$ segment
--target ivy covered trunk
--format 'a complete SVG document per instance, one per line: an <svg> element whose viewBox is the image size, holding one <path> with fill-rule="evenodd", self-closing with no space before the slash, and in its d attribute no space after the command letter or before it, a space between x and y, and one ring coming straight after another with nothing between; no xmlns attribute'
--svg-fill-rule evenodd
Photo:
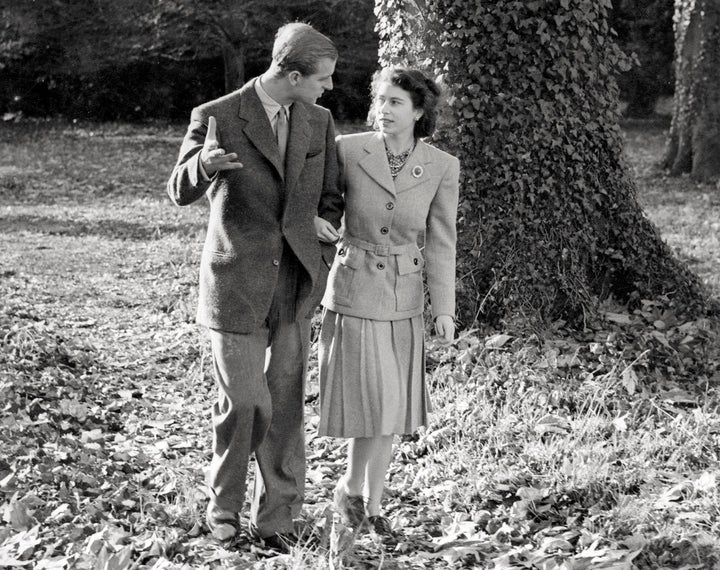
<svg viewBox="0 0 720 570"><path fill-rule="evenodd" d="M674 174L689 173L695 178L702 181L709 181L720 177L720 3L716 0L676 0L675 28L676 60L676 81L673 117L664 165Z"/></svg>
<svg viewBox="0 0 720 570"><path fill-rule="evenodd" d="M615 75L625 64L624 56L612 41L607 18L611 0L491 0L376 0L381 42L380 62L418 65L443 76L451 108L436 142L462 160L462 185L458 224L458 314L465 327L477 322L541 324L560 319L580 327L605 298L637 305L644 299L654 300L681 313L696 313L704 307L705 297L697 277L675 258L637 202L636 188L623 158Z"/></svg>

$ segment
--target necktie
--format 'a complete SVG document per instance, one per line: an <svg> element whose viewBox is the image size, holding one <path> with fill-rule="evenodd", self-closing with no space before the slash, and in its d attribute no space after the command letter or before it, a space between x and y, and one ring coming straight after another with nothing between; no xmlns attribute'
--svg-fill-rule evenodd
<svg viewBox="0 0 720 570"><path fill-rule="evenodd" d="M288 120L285 107L281 106L276 115L276 124L275 131L281 162L284 167L285 160L285 156L288 138Z"/></svg>

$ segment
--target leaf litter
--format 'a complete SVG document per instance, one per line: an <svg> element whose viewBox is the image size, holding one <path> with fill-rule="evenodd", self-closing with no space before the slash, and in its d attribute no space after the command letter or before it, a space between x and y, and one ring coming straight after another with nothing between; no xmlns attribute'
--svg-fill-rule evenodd
<svg viewBox="0 0 720 570"><path fill-rule="evenodd" d="M235 543L220 545L210 539L202 519L207 498L203 483L210 450L209 411L214 393L206 338L193 323L197 269L204 231L205 207L173 208L163 194L181 131L154 133L146 127L95 126L91 130L109 134L98 138L83 126L50 129L29 137L17 132L13 146L3 142L3 157L19 151L35 157L52 150L59 158L28 170L0 163L0 188L6 197L0 228L0 324L0 567L101 569L154 568L480 568L585 569L718 568L720 517L717 479L720 444L717 328L710 319L686 322L645 302L635 311L609 300L601 310L605 317L578 336L557 323L552 337L524 336L515 331L467 331L451 348L428 343L429 386L434 407L429 426L398 440L384 505L394 527L405 534L399 545L390 551L375 539L343 527L330 507L332 489L343 468L344 443L317 437L317 376L311 365L307 393L308 462L306 519L307 537L288 555L275 556L249 545L244 531Z"/></svg>

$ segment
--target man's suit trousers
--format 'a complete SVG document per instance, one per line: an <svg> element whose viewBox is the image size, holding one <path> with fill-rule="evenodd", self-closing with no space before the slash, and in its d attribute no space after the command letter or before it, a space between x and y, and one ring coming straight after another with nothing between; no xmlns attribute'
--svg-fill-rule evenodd
<svg viewBox="0 0 720 570"><path fill-rule="evenodd" d="M309 318L295 318L295 302L298 284L299 263L286 244L271 308L265 323L255 332L242 334L210 330L215 377L218 389L218 398L212 413L214 430L213 453L208 482L216 504L223 509L240 512L244 504L249 457L254 451L256 462L255 483L251 509L251 525L260 537L293 532L293 519L298 516L303 503L305 470L304 411L304 384L309 347L310 323Z"/></svg>

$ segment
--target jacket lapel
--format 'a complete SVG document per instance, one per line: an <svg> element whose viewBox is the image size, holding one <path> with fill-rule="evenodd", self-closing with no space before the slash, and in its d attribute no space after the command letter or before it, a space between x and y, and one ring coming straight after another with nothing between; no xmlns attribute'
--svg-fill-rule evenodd
<svg viewBox="0 0 720 570"><path fill-rule="evenodd" d="M243 131L248 138L256 147L275 167L279 174L283 176L283 170L276 141L265 110L255 90L254 84L256 79L246 84L240 100L239 117L244 122Z"/></svg>
<svg viewBox="0 0 720 570"><path fill-rule="evenodd" d="M312 134L312 130L308 121L308 114L305 106L301 103L295 102L291 108L289 130L289 136L286 154L285 169L285 180L286 192L290 192L294 187L298 180L305 163L308 150Z"/></svg>
<svg viewBox="0 0 720 570"><path fill-rule="evenodd" d="M430 170L429 166L432 161L432 156L426 143L418 141L416 147L399 173L395 180L395 186L398 193L406 191L430 179Z"/></svg>
<svg viewBox="0 0 720 570"><path fill-rule="evenodd" d="M364 148L366 155L359 160L359 166L376 182L383 188L393 195L396 195L396 186L391 175L382 136L378 133L369 140Z"/></svg>

